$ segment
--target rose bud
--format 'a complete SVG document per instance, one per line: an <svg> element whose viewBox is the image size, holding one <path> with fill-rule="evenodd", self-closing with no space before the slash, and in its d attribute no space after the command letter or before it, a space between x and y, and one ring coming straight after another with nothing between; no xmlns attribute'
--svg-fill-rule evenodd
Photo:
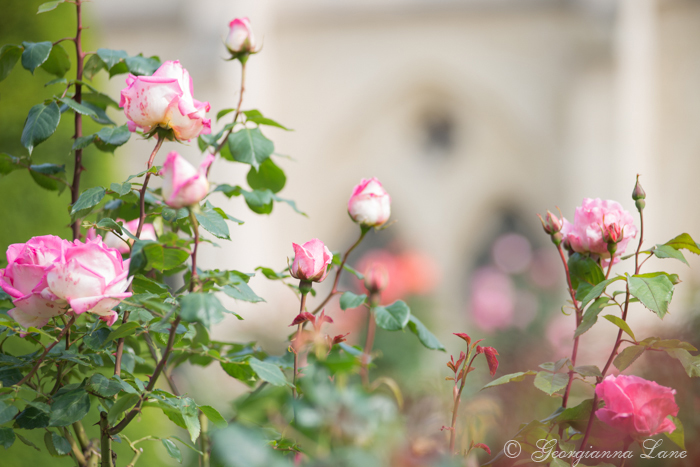
<svg viewBox="0 0 700 467"><path fill-rule="evenodd" d="M612 258L613 262L618 262L620 257L624 252L630 240L636 236L637 232L632 215L617 202L609 200L593 199L585 198L581 206L576 208L575 216L573 225L564 218L561 233L564 238L564 243L575 252L591 255L595 260L601 258L604 266ZM610 254L604 233L613 223L620 232L620 238L614 254Z"/></svg>
<svg viewBox="0 0 700 467"><path fill-rule="evenodd" d="M667 418L669 415L676 416L679 410L674 397L676 393L674 389L662 386L655 382L631 375L622 375L618 376L610 375L597 385L595 390L598 397L605 402L605 406L596 411L597 418L603 422L617 429L636 440L642 440L661 433L672 433L676 428L675 424Z"/></svg>
<svg viewBox="0 0 700 467"><path fill-rule="evenodd" d="M211 125L210 120L205 118L205 113L210 110L209 102L201 102L193 98L193 90L192 81L187 70L182 67L178 61L166 61L156 70L152 76L135 76L130 73L126 80L127 87L121 91L120 107L124 108L129 130L134 132L137 127L141 128L147 133L152 132L159 127L172 130L174 138L180 141L195 138L201 134L209 134Z"/></svg>
<svg viewBox="0 0 700 467"><path fill-rule="evenodd" d="M246 17L242 18L236 18L230 22L228 35L225 41L225 45L234 58L243 54L248 55L246 54L256 53L255 46L255 42L249 18Z"/></svg>
<svg viewBox="0 0 700 467"><path fill-rule="evenodd" d="M644 190L639 182L639 175L637 175L635 186L632 195L632 197L639 212L641 212L645 206L645 202L646 194Z"/></svg>
<svg viewBox="0 0 700 467"><path fill-rule="evenodd" d="M206 174L208 168L214 160L214 156L209 153L201 163L198 171L178 153L173 151L169 153L160 173L164 178L163 182L162 193L165 203L171 207L177 209L197 204L208 194L209 184Z"/></svg>
<svg viewBox="0 0 700 467"><path fill-rule="evenodd" d="M391 211L390 207L391 199L389 195L384 189L379 181L374 177L370 179L362 179L360 183L354 189L348 203L348 211L351 218L360 225L366 227L377 227L382 225L389 219Z"/></svg>
<svg viewBox="0 0 700 467"><path fill-rule="evenodd" d="M128 277L129 260L123 260L121 255L116 249L108 248L99 236L94 240L88 240L87 244L77 240L68 247L64 247L61 258L55 263L54 268L49 271L46 278L50 291L60 298L67 301L74 313L79 314L86 312L97 314L110 326L117 320L117 313L112 310L122 299L130 297L132 293L126 291L131 281Z"/></svg>
<svg viewBox="0 0 700 467"><path fill-rule="evenodd" d="M301 245L294 243L292 244L296 255L290 268L290 274L294 277L302 281L315 282L322 282L326 277L328 273L328 265L331 264L333 256L328 248L318 239L313 239Z"/></svg>
<svg viewBox="0 0 700 467"><path fill-rule="evenodd" d="M46 276L60 257L62 250L72 245L68 241L52 235L34 237L23 244L13 244L8 247L6 254L8 264L5 269L0 269L0 287L11 297L14 308L7 313L24 328L33 327L40 328L47 324L51 318L65 313L68 304L61 300L49 289Z"/></svg>
<svg viewBox="0 0 700 467"><path fill-rule="evenodd" d="M543 219L541 215L538 214L538 216L546 233L551 235L559 232L562 228L562 221L555 215L548 210L545 218Z"/></svg>
<svg viewBox="0 0 700 467"><path fill-rule="evenodd" d="M371 292L380 292L386 288L389 280L389 276L387 268L381 263L373 261L367 269L364 275L364 284L367 290Z"/></svg>

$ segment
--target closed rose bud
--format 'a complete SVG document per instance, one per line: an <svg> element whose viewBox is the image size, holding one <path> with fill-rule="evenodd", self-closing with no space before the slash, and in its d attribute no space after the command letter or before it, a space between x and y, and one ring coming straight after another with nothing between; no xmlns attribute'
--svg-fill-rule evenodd
<svg viewBox="0 0 700 467"><path fill-rule="evenodd" d="M313 239L301 245L292 243L295 254L293 262L290 268L290 274L294 277L302 281L313 282L322 282L326 277L328 273L328 265L331 264L333 256L328 248L319 239Z"/></svg>
<svg viewBox="0 0 700 467"><path fill-rule="evenodd" d="M646 194L644 190L639 182L639 174L637 177L634 190L633 189L632 197L639 212L641 212L645 207L645 202Z"/></svg>
<svg viewBox="0 0 700 467"><path fill-rule="evenodd" d="M54 263L60 258L63 250L72 244L68 241L52 235L34 237L22 244L13 244L9 246L6 253L8 264L5 269L0 269L0 287L11 297L14 308L8 311L9 315L22 326L26 328L31 326L39 328L47 324L51 318L65 313L67 306L49 288L46 279L47 273L54 267Z"/></svg>
<svg viewBox="0 0 700 467"><path fill-rule="evenodd" d="M60 259L54 263L54 268L49 271L46 278L50 290L59 298L66 301L75 314L81 314L87 312L97 314L111 326L117 318L117 313L112 310L122 299L132 296L131 292L125 292L131 281L128 277L129 260L122 260L121 254L115 249L108 248L98 235L96 239L83 243L77 240L63 251Z"/></svg>
<svg viewBox="0 0 700 467"><path fill-rule="evenodd" d="M605 402L605 406L596 411L597 418L603 422L615 428L636 440L642 440L661 433L672 433L676 428L675 424L666 417L670 415L677 416L679 408L675 401L675 390L633 375L622 375L618 376L610 375L597 385L595 392L600 399Z"/></svg>
<svg viewBox="0 0 700 467"><path fill-rule="evenodd" d="M546 215L544 219L538 214L544 229L546 233L551 235L559 232L562 228L562 221L555 215L548 210Z"/></svg>
<svg viewBox="0 0 700 467"><path fill-rule="evenodd" d="M362 179L360 183L354 189L348 203L348 212L352 219L359 224L366 227L377 227L383 225L389 219L391 212L391 199L388 193L384 189L379 181L374 177L370 179Z"/></svg>
<svg viewBox="0 0 700 467"><path fill-rule="evenodd" d="M138 126L148 133L159 127L167 129L172 129L174 137L178 140L189 140L203 134L210 134L211 121L205 117L205 113L210 110L209 102L201 102L193 98L193 86L189 73L180 65L179 61L166 61L156 70L152 76L135 76L130 74L126 79L127 87L121 91L120 107L124 108L129 130L134 131Z"/></svg>
<svg viewBox="0 0 700 467"><path fill-rule="evenodd" d="M236 18L229 23L229 32L225 42L227 49L234 55L245 53L246 54L255 53L255 42L249 18L246 17L242 18Z"/></svg>
<svg viewBox="0 0 700 467"><path fill-rule="evenodd" d="M364 284L367 290L371 292L380 292L387 287L389 280L389 274L387 268L382 263L374 262L373 261L367 269L364 275Z"/></svg>
<svg viewBox="0 0 700 467"><path fill-rule="evenodd" d="M175 151L169 153L160 173L163 177L163 181L162 194L166 204L171 207L177 209L197 204L207 195L209 188L209 183L207 179L206 173L209 166L213 162L214 158L213 154L208 154L200 165L199 170L194 167Z"/></svg>

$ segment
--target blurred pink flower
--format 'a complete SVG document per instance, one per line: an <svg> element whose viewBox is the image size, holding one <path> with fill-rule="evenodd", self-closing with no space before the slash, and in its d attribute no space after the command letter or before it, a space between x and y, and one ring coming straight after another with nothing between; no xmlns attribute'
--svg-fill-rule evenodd
<svg viewBox="0 0 700 467"><path fill-rule="evenodd" d="M488 332L509 327L513 324L515 291L511 279L505 274L490 266L486 266L474 271L470 288L471 292L470 306L472 318L478 327Z"/></svg>
<svg viewBox="0 0 700 467"><path fill-rule="evenodd" d="M548 324L545 333L547 339L551 345L553 350L552 360L555 361L562 358L570 356L572 348L573 336L575 329L575 317L563 315L562 313L557 313Z"/></svg>
<svg viewBox="0 0 700 467"><path fill-rule="evenodd" d="M530 241L522 235L515 233L508 233L497 238L492 247L492 254L494 262L501 271L510 274L517 274L525 271L528 267L532 259L532 247Z"/></svg>

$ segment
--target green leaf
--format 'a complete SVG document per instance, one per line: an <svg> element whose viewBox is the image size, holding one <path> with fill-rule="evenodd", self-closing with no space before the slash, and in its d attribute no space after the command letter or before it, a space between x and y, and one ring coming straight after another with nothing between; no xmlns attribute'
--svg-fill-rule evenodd
<svg viewBox="0 0 700 467"><path fill-rule="evenodd" d="M166 450L170 456L175 459L181 464L183 460L181 452L179 448L173 442L168 439L161 439L162 443L166 449Z"/></svg>
<svg viewBox="0 0 700 467"><path fill-rule="evenodd" d="M676 428L673 432L669 433L664 433L668 439L674 443L681 448L684 452L686 449L685 445L684 428L681 420L671 415L670 414L667 418L671 420L674 424Z"/></svg>
<svg viewBox="0 0 700 467"><path fill-rule="evenodd" d="M161 263L161 270L164 262L163 246L152 240L136 240L132 246L130 258L131 258L129 266L129 276L134 275L148 266L150 261L162 258ZM158 264L150 264L150 269L155 269ZM158 254L160 251L160 258Z"/></svg>
<svg viewBox="0 0 700 467"><path fill-rule="evenodd" d="M96 73L103 69L106 69L106 66L103 60L97 55L93 54L86 62L84 66L84 76L89 79L92 80L92 79Z"/></svg>
<svg viewBox="0 0 700 467"><path fill-rule="evenodd" d="M596 300L585 312L582 319L581 323L575 331L574 338L578 337L583 334L587 331L597 322L598 316L602 309L606 306L610 299L607 297L601 297Z"/></svg>
<svg viewBox="0 0 700 467"><path fill-rule="evenodd" d="M621 352L617 355L613 362L616 368L621 372L623 371L638 359L645 350L645 346L637 345L633 345L626 348Z"/></svg>
<svg viewBox="0 0 700 467"><path fill-rule="evenodd" d="M444 347L437 338L437 337L432 334L423 323L418 320L415 316L411 315L408 324L409 330L417 336L422 344L428 349L446 351Z"/></svg>
<svg viewBox="0 0 700 467"><path fill-rule="evenodd" d="M190 254L186 251L178 249L168 248L164 248L164 253L163 270L169 270L174 268L185 262L189 258Z"/></svg>
<svg viewBox="0 0 700 467"><path fill-rule="evenodd" d="M284 386L288 384L285 376L278 366L273 364L261 361L256 358L252 357L249 360L249 365L258 376L261 379L275 386Z"/></svg>
<svg viewBox="0 0 700 467"><path fill-rule="evenodd" d="M580 253L574 253L569 259L568 263L572 285L576 290L576 298L580 299L588 294L594 286L605 280L605 276L601 268L596 261L588 256L581 255Z"/></svg>
<svg viewBox="0 0 700 467"><path fill-rule="evenodd" d="M0 427L0 444L6 449L10 448L14 443L15 439L15 435L14 431L10 428Z"/></svg>
<svg viewBox="0 0 700 467"><path fill-rule="evenodd" d="M683 349L675 348L670 349L664 349L668 355L679 360L689 377L700 377L700 356L694 356L690 354L687 350Z"/></svg>
<svg viewBox="0 0 700 467"><path fill-rule="evenodd" d="M107 343L112 342L107 340L107 338L111 332L109 328L104 327L96 330L88 334L83 337L83 341L88 348L92 350L98 351L103 349Z"/></svg>
<svg viewBox="0 0 700 467"><path fill-rule="evenodd" d="M207 203L201 212L196 212L195 215L200 225L206 230L218 238L230 240L230 235L228 226L220 213Z"/></svg>
<svg viewBox="0 0 700 467"><path fill-rule="evenodd" d="M101 48L97 50L97 54L104 63L107 69L111 69L113 67L121 61L126 59L129 55L123 50L114 50Z"/></svg>
<svg viewBox="0 0 700 467"><path fill-rule="evenodd" d="M83 101L82 105L92 110L95 115L91 115L91 118L96 122L103 125L115 125L115 122L110 119L105 110L98 106L90 102Z"/></svg>
<svg viewBox="0 0 700 467"><path fill-rule="evenodd" d="M86 105L81 104L70 98L65 98L65 97L58 100L75 111L82 115L88 115L86 116L96 117L97 115L95 111Z"/></svg>
<svg viewBox="0 0 700 467"><path fill-rule="evenodd" d="M218 121L219 120L224 116L236 110L233 108L226 108L228 109L223 109L217 113L216 118L217 123Z"/></svg>
<svg viewBox="0 0 700 467"><path fill-rule="evenodd" d="M24 444L38 451L40 451L40 449L30 441L28 440L18 433L15 433L16 437Z"/></svg>
<svg viewBox="0 0 700 467"><path fill-rule="evenodd" d="M251 192L245 190L241 190L247 205L254 212L260 214L270 214L273 208L274 194L268 189L263 190L254 190Z"/></svg>
<svg viewBox="0 0 700 467"><path fill-rule="evenodd" d="M67 439L55 433L47 431L44 436L45 445L51 456L56 457L67 455L71 452L71 446Z"/></svg>
<svg viewBox="0 0 700 467"><path fill-rule="evenodd" d="M87 147L92 144L96 137L96 134L91 134L93 135L81 136L75 140L71 149L73 151L79 149L83 149Z"/></svg>
<svg viewBox="0 0 700 467"><path fill-rule="evenodd" d="M689 264L680 250L678 250L669 245L656 245L652 252L656 257L661 258L672 258L677 259L683 262L689 266Z"/></svg>
<svg viewBox="0 0 700 467"><path fill-rule="evenodd" d="M98 394L103 397L109 398L117 394L121 391L122 387L120 383L114 380L109 379L103 375L95 372L89 379L86 386L86 391Z"/></svg>
<svg viewBox="0 0 700 467"><path fill-rule="evenodd" d="M263 125L272 126L283 129L287 131L293 131L286 127L271 119L265 117L257 110L250 110L241 112L246 116L246 121L255 123L259 125Z"/></svg>
<svg viewBox="0 0 700 467"><path fill-rule="evenodd" d="M46 61L50 54L53 44L49 41L35 43L29 42L23 42L24 50L21 58L22 66L33 74L34 70Z"/></svg>
<svg viewBox="0 0 700 467"><path fill-rule="evenodd" d="M228 136L228 144L232 157L236 161L252 165L255 169L259 168L261 163L265 161L274 151L274 144L262 134L259 128L252 129L244 128Z"/></svg>
<svg viewBox="0 0 700 467"><path fill-rule="evenodd" d="M30 429L43 428L48 426L50 419L50 414L39 408L32 406L28 406L21 412L19 414L15 420L16 426L23 429Z"/></svg>
<svg viewBox="0 0 700 467"><path fill-rule="evenodd" d="M4 80L9 74L14 67L16 63L22 55L23 47L11 44L7 44L0 48L0 81Z"/></svg>
<svg viewBox="0 0 700 467"><path fill-rule="evenodd" d="M82 193L71 209L71 217L83 211L87 211L88 212L102 200L106 193L105 188L97 186L99 187L93 187L86 190Z"/></svg>
<svg viewBox="0 0 700 467"><path fill-rule="evenodd" d="M226 428L228 425L228 423L218 411L214 408L210 406L206 405L204 406L199 406L199 408L210 421L218 428Z"/></svg>
<svg viewBox="0 0 700 467"><path fill-rule="evenodd" d="M602 373L598 367L594 365L585 365L581 366L574 367L574 371L581 375L581 376L602 377Z"/></svg>
<svg viewBox="0 0 700 467"><path fill-rule="evenodd" d="M135 334L136 330L141 325L137 322L128 322L123 324L118 328L112 331L107 338L108 341L115 340Z"/></svg>
<svg viewBox="0 0 700 467"><path fill-rule="evenodd" d="M665 244L677 250L685 249L697 255L700 255L700 249L697 244L688 233L684 233L665 243Z"/></svg>
<svg viewBox="0 0 700 467"><path fill-rule="evenodd" d="M181 308L181 317L184 322L199 322L209 330L213 324L216 324L223 320L226 310L221 304L214 294L210 293L191 293L180 298Z"/></svg>
<svg viewBox="0 0 700 467"><path fill-rule="evenodd" d="M235 299L254 303L266 301L257 295L242 278L234 274L231 278L231 283L223 287L223 291L229 296Z"/></svg>
<svg viewBox="0 0 700 467"><path fill-rule="evenodd" d="M538 373L534 371L530 370L525 372L518 372L511 374L505 375L494 380L482 387L482 390L488 388L512 382L519 382L523 380L527 376L534 375Z"/></svg>
<svg viewBox="0 0 700 467"><path fill-rule="evenodd" d="M66 188L66 184L61 183L57 180L66 180L65 166L45 163L47 164L31 165L29 168L30 174L35 182L41 187L49 190L62 192Z"/></svg>
<svg viewBox="0 0 700 467"><path fill-rule="evenodd" d="M306 216L306 213L297 208L296 203L292 200L285 199L281 198L274 194L273 193L272 197L274 201L279 202L283 202L287 204L294 209L294 211L301 215Z"/></svg>
<svg viewBox="0 0 700 467"><path fill-rule="evenodd" d="M538 372L533 382L534 386L544 392L551 396L554 393L565 388L568 383L568 375L565 373L560 373Z"/></svg>
<svg viewBox="0 0 700 467"><path fill-rule="evenodd" d="M364 303L367 297L365 294L357 295L349 291L345 291L342 295L340 299L340 306L342 310L352 309L358 307Z"/></svg>
<svg viewBox="0 0 700 467"><path fill-rule="evenodd" d="M64 3L65 0L54 0L56 1L51 1L41 4L38 8L37 14L38 14L54 10L59 4Z"/></svg>
<svg viewBox="0 0 700 467"><path fill-rule="evenodd" d="M654 312L662 319L668 311L668 306L672 298L674 289L673 284L666 274L658 275L642 274L644 275L635 275L627 278L630 292L634 297L638 298L645 307Z"/></svg>
<svg viewBox="0 0 700 467"><path fill-rule="evenodd" d="M109 410L108 415L108 421L111 427L113 426L117 420L121 417L122 413L134 406L140 399L139 394L126 394L126 395L117 400L114 404Z"/></svg>
<svg viewBox="0 0 700 467"><path fill-rule="evenodd" d="M124 144L130 139L131 133L128 129L127 125L116 127L106 127L101 129L96 135L97 139L95 143L98 149L108 152L114 152L115 148Z"/></svg>
<svg viewBox="0 0 700 467"><path fill-rule="evenodd" d="M590 289L580 300L582 309L586 307L589 302L597 298L604 292L608 285L616 281L625 280L625 276L616 276L616 277L602 281Z"/></svg>
<svg viewBox="0 0 700 467"><path fill-rule="evenodd" d="M635 336L629 326L625 321L618 317L613 315L606 315L603 317L617 326L630 336L635 342L637 341Z"/></svg>
<svg viewBox="0 0 700 467"><path fill-rule="evenodd" d="M60 44L54 45L46 61L40 66L46 71L54 75L62 78L71 68L71 62L67 53Z"/></svg>
<svg viewBox="0 0 700 467"><path fill-rule="evenodd" d="M19 410L15 407L11 405L6 404L0 400L0 425L1 425L11 420L18 414Z"/></svg>
<svg viewBox="0 0 700 467"><path fill-rule="evenodd" d="M122 228L117 222L110 218L102 218L96 225L98 228L110 230L114 231L121 236L122 233ZM114 185L116 184L111 184Z"/></svg>
<svg viewBox="0 0 700 467"><path fill-rule="evenodd" d="M156 57L145 57L141 55L131 57L127 57L125 60L126 65L130 73L137 75L151 75L160 67L161 63Z"/></svg>
<svg viewBox="0 0 700 467"><path fill-rule="evenodd" d="M90 411L90 398L88 393L82 388L78 388L67 392L55 398L51 406L51 413L49 426L60 427L69 425L82 419Z"/></svg>
<svg viewBox="0 0 700 467"><path fill-rule="evenodd" d="M261 163L259 168L252 167L248 173L247 178L248 185L255 190L262 190L269 189L272 193L276 193L282 190L286 183L286 177L284 171L275 164L271 158L267 158Z"/></svg>
<svg viewBox="0 0 700 467"><path fill-rule="evenodd" d="M222 369L230 376L242 382L250 387L254 386L256 381L256 374L247 362L221 362Z"/></svg>
<svg viewBox="0 0 700 467"><path fill-rule="evenodd" d="M36 146L50 137L55 131L60 121L60 110L56 102L52 102L47 105L43 104L36 105L30 109L24 127L21 138L21 143L26 147L30 154Z"/></svg>
<svg viewBox="0 0 700 467"><path fill-rule="evenodd" d="M388 306L379 306L374 308L375 318L376 324L383 329L390 331L396 331L404 329L410 320L410 309L404 302L399 300Z"/></svg>

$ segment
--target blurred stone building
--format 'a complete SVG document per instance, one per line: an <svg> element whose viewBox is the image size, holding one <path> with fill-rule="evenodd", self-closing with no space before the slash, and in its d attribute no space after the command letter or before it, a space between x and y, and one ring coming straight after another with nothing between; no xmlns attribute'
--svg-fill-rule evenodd
<svg viewBox="0 0 700 467"><path fill-rule="evenodd" d="M583 197L611 198L634 210L630 195L638 172L648 194L646 234L652 243L660 243L683 231L700 232L700 213L695 206L700 193L696 179L700 166L700 68L700 0L269 0L247 1L215 0L101 0L89 5L103 32L103 46L180 60L193 76L196 98L212 103L211 115L238 102L239 63L227 62L223 41L230 18L248 15L264 51L249 60L244 109L256 108L294 130L263 129L276 146L277 162L288 174L288 183L281 196L293 199L310 217L303 218L281 203L270 216L255 216L237 198L212 200L247 224L231 228L233 242L203 249L203 265L251 271L260 264L282 270L292 252L291 243L318 237L338 251L354 242L358 230L346 216L346 202L351 190L361 177L378 176L392 195L394 224L377 242L395 241L433 256L443 277L431 307L432 323L451 351L447 322L465 327L469 276L500 233L514 231L546 247L535 213L559 206L569 219ZM230 333L271 341L286 335L295 310L290 293L258 276L250 284L268 303L240 306L238 310L247 320L230 322ZM212 172L216 183L244 183L247 167L217 161ZM146 142L119 150L127 171L141 169L151 148ZM194 142L178 149L194 161L199 153ZM115 96L123 86L121 76L111 82ZM683 308L683 294L676 294L677 309ZM682 270L687 283L692 283L689 271Z"/></svg>

